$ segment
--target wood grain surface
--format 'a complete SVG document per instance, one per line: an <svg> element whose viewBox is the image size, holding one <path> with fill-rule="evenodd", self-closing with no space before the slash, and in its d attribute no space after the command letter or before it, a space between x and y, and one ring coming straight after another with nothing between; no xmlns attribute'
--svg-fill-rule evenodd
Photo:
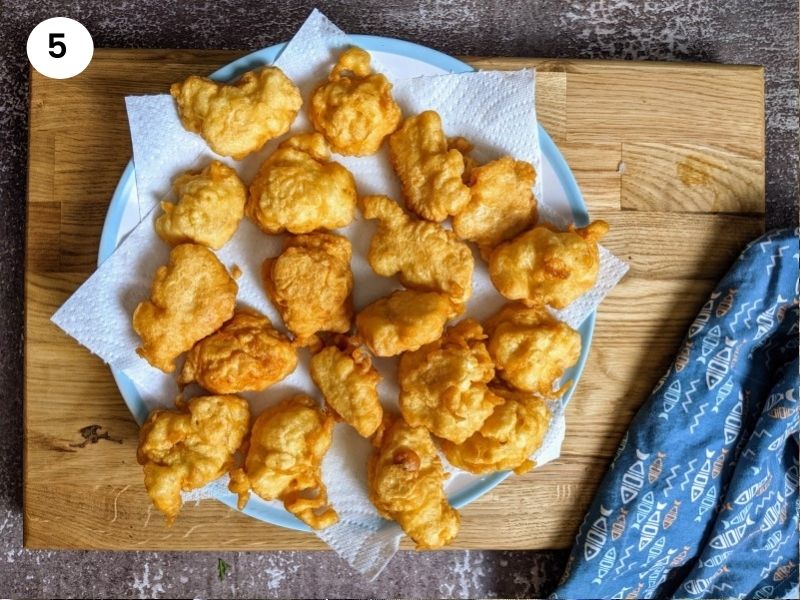
<svg viewBox="0 0 800 600"><path fill-rule="evenodd" d="M561 458L521 477L513 477L463 510L463 526L454 546L462 548L544 549L569 547L587 506L627 424L673 356L687 326L716 282L745 244L763 230L764 194L764 116L762 67L606 61L465 58L479 69L537 68L537 110L542 123L570 163L593 217L608 219L612 228L605 245L631 264L631 272L600 307L588 364L567 411L567 435ZM72 80L50 80L31 72L30 136L26 268L24 543L27 548L184 549L323 549L317 537L265 525L211 500L187 506L170 530L148 502L136 460L137 426L123 402L107 367L52 324L49 317L95 269L100 234L110 198L131 151L123 100L126 94L163 93L170 83L193 73L206 73L238 57L239 53L218 51L97 50L88 70Z"/></svg>

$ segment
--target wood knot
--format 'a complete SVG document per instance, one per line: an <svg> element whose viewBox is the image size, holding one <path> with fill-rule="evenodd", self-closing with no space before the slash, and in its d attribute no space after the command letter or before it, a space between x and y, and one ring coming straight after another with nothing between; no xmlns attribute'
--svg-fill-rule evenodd
<svg viewBox="0 0 800 600"><path fill-rule="evenodd" d="M95 444L97 443L102 439L122 444L122 439L120 438L112 437L108 431L99 431L103 428L101 425L93 424L80 429L79 432L83 438L83 442L70 444L71 447L84 448L88 443Z"/></svg>

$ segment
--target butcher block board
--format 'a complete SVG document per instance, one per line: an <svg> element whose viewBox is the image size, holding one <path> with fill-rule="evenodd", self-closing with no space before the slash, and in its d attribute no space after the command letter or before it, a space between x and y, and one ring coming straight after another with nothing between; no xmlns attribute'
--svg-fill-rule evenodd
<svg viewBox="0 0 800 600"><path fill-rule="evenodd" d="M561 458L521 477L513 477L465 509L456 548L536 549L567 548L628 423L674 355L684 331L714 285L746 243L762 231L764 206L764 92L762 67L675 63L479 58L464 58L479 69L537 68L536 99L539 119L566 157L583 192L592 217L608 220L612 228L604 244L631 264L630 272L599 308L590 358L567 412L567 434ZM95 269L100 232L114 187L132 154L123 99L126 94L164 93L171 83L194 73L207 74L243 53L223 51L97 50L87 70L71 80L51 80L31 71L26 286L24 545L29 548L248 550L325 548L314 535L286 530L251 519L212 500L186 506L172 529L150 506L136 460L137 428L106 366L50 322L51 315Z"/></svg>

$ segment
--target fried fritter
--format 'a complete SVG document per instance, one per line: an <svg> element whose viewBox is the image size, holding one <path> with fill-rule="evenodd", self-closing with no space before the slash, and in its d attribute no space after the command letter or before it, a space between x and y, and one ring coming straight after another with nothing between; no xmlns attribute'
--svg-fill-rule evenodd
<svg viewBox="0 0 800 600"><path fill-rule="evenodd" d="M537 174L529 162L515 160L508 155L499 159L469 170L470 201L462 211L453 218L453 229L460 238L476 242L485 258L489 255L490 251L499 244L513 237L534 223L536 219L536 201L531 190Z"/></svg>
<svg viewBox="0 0 800 600"><path fill-rule="evenodd" d="M433 111L426 111L418 115L407 118L398 130L389 136L390 158L395 171L400 179L407 207L422 218L439 222L462 211L469 202L470 193L462 178L465 167L463 155L455 148L448 148L439 115Z"/></svg>
<svg viewBox="0 0 800 600"><path fill-rule="evenodd" d="M168 373L173 372L175 358L192 348L196 342L211 334L233 315L238 285L212 251L203 246L194 244L181 244L171 250L168 264L157 269L151 288L151 298L138 304L133 315L133 328L142 340L142 345L136 352L154 366Z"/></svg>
<svg viewBox="0 0 800 600"><path fill-rule="evenodd" d="M247 190L235 170L217 161L213 161L201 171L184 173L173 181L173 187L178 203L162 202L161 207L165 212L156 219L155 226L157 234L166 242L171 245L190 242L204 245L216 250L225 245L234 234L243 216Z"/></svg>
<svg viewBox="0 0 800 600"><path fill-rule="evenodd" d="M204 77L191 76L182 82L173 84L169 91L176 101L179 115L185 129L201 135L212 150L218 154L239 160L261 148L266 142L287 132L295 118L302 104L299 90L289 78L277 67L266 66L243 74L235 84L221 84Z"/></svg>
<svg viewBox="0 0 800 600"><path fill-rule="evenodd" d="M377 274L388 278L398 273L401 284L412 289L441 292L448 295L457 303L465 303L471 295L474 260L469 247L458 239L456 235L435 223L409 217L398 204L385 196L366 196L360 201L364 218L379 220L378 230L372 239L368 254L368 261Z"/></svg>
<svg viewBox="0 0 800 600"><path fill-rule="evenodd" d="M318 229L336 229L347 225L354 219L357 196L355 181L351 173L343 166L335 162L329 161L330 153L323 137L318 133L308 133L293 136L281 143L278 147L262 164L250 187L246 211L247 216L266 233L275 234L286 231L297 234L311 232Z"/></svg>
<svg viewBox="0 0 800 600"><path fill-rule="evenodd" d="M332 150L343 155L362 156L373 154L378 150L385 137L395 131L401 119L401 110L391 95L392 85L384 75L371 72L369 53L359 48L353 47L343 52L329 75L328 81L320 85L311 96L309 115L315 129L324 135Z"/></svg>
<svg viewBox="0 0 800 600"><path fill-rule="evenodd" d="M282 334L273 328L268 318L252 310L238 309L231 320L216 332L197 343L188 354L178 382L181 386L195 381L209 391L219 394L228 394L249 391L261 391L283 379L295 370L297 363L297 352L291 342Z"/></svg>
<svg viewBox="0 0 800 600"><path fill-rule="evenodd" d="M286 326L294 335L303 340L320 331L343 333L350 329L352 314L351 292L353 287L353 277L350 265L352 250L350 242L347 238L328 232L286 237L283 251L279 256L265 260L262 267L262 279L266 292L281 315Z"/></svg>
<svg viewBox="0 0 800 600"><path fill-rule="evenodd" d="M486 321L485 328L489 338L488 349L500 377L514 387L546 396L558 395L558 391L554 392L553 386L566 370L578 361L581 349L581 338L578 332L552 316L542 307L528 308L518 304L510 304L505 306L496 314Z"/></svg>
<svg viewBox="0 0 800 600"><path fill-rule="evenodd" d="M310 373L313 380L322 393L329 408L345 422L352 426L362 437L369 437L378 429L383 417L383 410L379 398L377 388L381 378L379 374L372 365L369 355L347 339L339 339L339 344L326 347L312 357L310 363Z"/></svg>
<svg viewBox="0 0 800 600"><path fill-rule="evenodd" d="M608 223L598 220L583 228L557 232L546 226L538 226L495 248L489 258L489 271L492 282L501 294L511 300L519 300L528 305L547 304L555 308L564 308L594 286L599 269L599 252L597 242L608 232Z"/></svg>
<svg viewBox="0 0 800 600"><path fill-rule="evenodd" d="M465 319L446 330L441 338L423 346L419 350L404 353L400 358L398 370L398 381L400 386L399 405L404 418L412 426L422 426L438 437L460 444L476 431L502 400L493 394L486 385L494 378L494 366L484 343L486 337L479 323L471 319Z"/></svg>
<svg viewBox="0 0 800 600"><path fill-rule="evenodd" d="M470 185L470 178L472 170L477 167L477 162L468 154L475 148L470 141L461 136L457 136L448 138L447 143L448 150L456 149L462 154L464 162L464 170L462 174L462 179L466 185Z"/></svg>
<svg viewBox="0 0 800 600"><path fill-rule="evenodd" d="M243 468L236 469L231 474L229 490L239 496L238 504L240 511L247 503L251 490L265 500L281 499L286 509L314 529L321 529L338 522L338 515L328 503L326 487L322 480L321 467L323 457L331 445L334 420L332 416L325 413L309 396L297 395L286 399L261 413L254 423L249 440L249 447Z"/></svg>
<svg viewBox="0 0 800 600"><path fill-rule="evenodd" d="M147 491L156 508L164 514L168 525L173 523L182 506L181 491L200 488L223 475L233 465L233 456L241 445L249 426L250 412L248 402L236 396L206 396L194 398L177 410L153 410L140 430L137 459L144 469L144 480Z"/></svg>
<svg viewBox="0 0 800 600"><path fill-rule="evenodd" d="M417 549L434 549L443 547L454 539L460 527L460 514L449 505L442 483L447 478L430 435L424 428L411 426L398 417L393 423L386 423L386 428L372 439L376 447L370 459L368 469L368 487L370 500L383 517L395 520L415 543Z"/></svg>
<svg viewBox="0 0 800 600"><path fill-rule="evenodd" d="M448 461L456 467L477 474L482 474L503 470L513 470L518 474L522 474L536 465L529 458L541 445L550 421L550 413L544 400L529 393L509 390L505 387L492 385L491 389L498 396L503 398L503 402L497 406L478 431L461 444L455 444L446 440L442 441L441 448Z"/></svg>
<svg viewBox="0 0 800 600"><path fill-rule="evenodd" d="M461 311L447 296L433 292L423 292L412 290L398 290L386 297L380 298L363 309L356 317L356 324L358 335L375 355L381 357L395 356L403 352L417 350L423 345L432 342L441 336L445 323Z"/></svg>

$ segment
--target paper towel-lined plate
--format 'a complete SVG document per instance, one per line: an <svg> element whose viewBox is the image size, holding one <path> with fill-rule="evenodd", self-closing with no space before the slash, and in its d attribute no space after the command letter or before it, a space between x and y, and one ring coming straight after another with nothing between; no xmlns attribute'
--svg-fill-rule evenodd
<svg viewBox="0 0 800 600"><path fill-rule="evenodd" d="M360 46L368 50L385 66L407 77L471 72L475 70L467 64L435 50L405 41L366 35L351 35L352 39ZM588 223L588 213L579 189L569 168L561 154L545 130L539 125L539 133L542 156L542 168L539 174L543 182L544 198L539 199L554 208L562 208L564 213L572 213L574 222L578 227ZM109 207L101 237L98 259L98 265L111 255L122 240L140 222L140 218L133 163L130 162L121 177ZM460 508L492 489L509 476L510 472L501 472L479 477L457 471L447 482L447 493L453 506ZM222 81L232 80L246 71L266 63L273 63L287 44L278 44L247 55L214 72L210 77ZM253 496L244 511L248 515L269 523L297 530L310 531L308 527L275 503L266 503ZM112 368L112 373L127 405L140 425L145 420L148 410L133 382L119 370ZM567 371L563 380L573 382L563 398L564 403L569 399L582 372L589 350L594 324L594 313L578 329L582 339L582 349L580 358L576 365ZM237 499L231 494L219 494L217 499L235 509Z"/></svg>

